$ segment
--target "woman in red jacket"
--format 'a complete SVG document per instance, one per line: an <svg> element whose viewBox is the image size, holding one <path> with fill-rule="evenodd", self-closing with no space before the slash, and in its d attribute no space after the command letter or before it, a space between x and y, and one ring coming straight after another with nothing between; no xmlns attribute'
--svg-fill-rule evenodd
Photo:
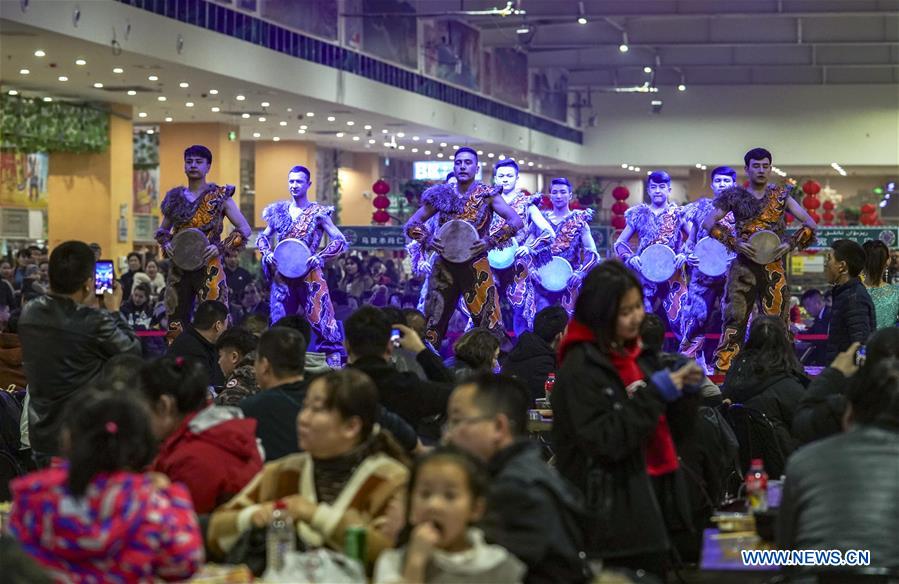
<svg viewBox="0 0 899 584"><path fill-rule="evenodd" d="M140 391L150 407L154 434L162 441L158 454L152 464L151 470L165 474L174 482L180 482L187 486L198 514L209 513L237 493L262 469L264 457L262 449L256 438L256 420L246 419L238 408L209 405L206 383L207 374L201 364L180 358L166 357L145 365L141 372Z"/></svg>

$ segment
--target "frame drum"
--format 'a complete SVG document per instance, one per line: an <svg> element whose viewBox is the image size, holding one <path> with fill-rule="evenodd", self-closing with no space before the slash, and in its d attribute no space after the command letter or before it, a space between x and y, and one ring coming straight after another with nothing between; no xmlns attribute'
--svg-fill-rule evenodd
<svg viewBox="0 0 899 584"><path fill-rule="evenodd" d="M547 290L553 292L559 292L563 290L567 287L567 283L574 271L570 263L562 257L555 256L547 263L536 270L536 276L541 286Z"/></svg>
<svg viewBox="0 0 899 584"><path fill-rule="evenodd" d="M488 260L491 267L495 269L506 269L513 265L515 261L515 255L519 247L517 241L513 240L511 245L506 245L505 247L491 250L488 253Z"/></svg>
<svg viewBox="0 0 899 584"><path fill-rule="evenodd" d="M675 272L675 259L676 255L671 248L663 244L654 244L645 248L640 256L641 260L641 271L644 277L651 282L660 283L665 282L671 278Z"/></svg>
<svg viewBox="0 0 899 584"><path fill-rule="evenodd" d="M472 258L471 248L479 239L478 233L474 226L466 221L455 219L457 220L451 220L441 226L437 234L444 249L442 257L448 261L454 263L464 263Z"/></svg>
<svg viewBox="0 0 899 584"><path fill-rule="evenodd" d="M748 242L755 249L756 255L755 262L764 265L768 264L774 261L775 254L777 247L781 244L781 240L774 231L762 230L751 235Z"/></svg>
<svg viewBox="0 0 899 584"><path fill-rule="evenodd" d="M731 253L722 243L711 237L704 237L698 241L694 249L694 253L699 260L698 267L699 271L708 276L713 277L717 277L723 275L726 271L731 260Z"/></svg>
<svg viewBox="0 0 899 584"><path fill-rule="evenodd" d="M205 250L210 244L206 236L199 229L193 228L187 228L174 235L171 245L173 263L181 269L188 272L197 270L204 265L203 257Z"/></svg>
<svg viewBox="0 0 899 584"><path fill-rule="evenodd" d="M280 241L277 245L273 253L278 273L287 278L297 278L305 276L308 271L307 263L312 254L306 244L299 239L290 238Z"/></svg>

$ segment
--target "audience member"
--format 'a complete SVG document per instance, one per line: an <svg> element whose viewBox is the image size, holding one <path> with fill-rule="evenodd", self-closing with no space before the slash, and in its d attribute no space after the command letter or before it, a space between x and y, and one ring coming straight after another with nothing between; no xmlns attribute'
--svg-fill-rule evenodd
<svg viewBox="0 0 899 584"><path fill-rule="evenodd" d="M669 428L669 418L689 414L679 402L685 389L695 390L704 377L701 368L692 361L672 371L662 369L656 354L642 346L639 337L644 314L642 287L635 275L618 261L606 261L588 273L576 303L574 317L560 346L561 363L553 393L553 441L559 472L577 486L586 497L590 519L587 541L587 555L602 558L605 565L645 570L664 579L670 542L665 528L674 531L690 519L681 515L676 490L679 468L678 457Z"/></svg>
<svg viewBox="0 0 899 584"><path fill-rule="evenodd" d="M18 306L16 299L15 289L11 281L12 273L12 267L9 261L2 261L0 264L0 310L4 310L7 314Z"/></svg>
<svg viewBox="0 0 899 584"><path fill-rule="evenodd" d="M304 373L308 380L328 372L332 370L327 361L327 355L323 352L310 351L308 349L311 344L313 331L309 321L303 316L295 315L281 317L273 326L286 327L296 330L302 334L306 342L307 349L305 353L304 366Z"/></svg>
<svg viewBox="0 0 899 584"><path fill-rule="evenodd" d="M899 499L896 495L896 481L899 476L899 359L887 358L861 372L859 382L853 384L849 394L849 405L844 420L847 431L799 450L789 459L778 521L778 546L783 549L824 550L867 550L870 554L870 568L899 569L899 539L895 535L899 506Z"/></svg>
<svg viewBox="0 0 899 584"><path fill-rule="evenodd" d="M268 301L263 298L260 292L259 287L255 282L251 282L245 285L241 296L238 297L241 299L240 309L244 317L251 315L256 315L265 318L267 322L270 318L270 307Z"/></svg>
<svg viewBox="0 0 899 584"><path fill-rule="evenodd" d="M95 262L100 260L102 257L102 248L97 242L93 242L88 245L94 255Z"/></svg>
<svg viewBox="0 0 899 584"><path fill-rule="evenodd" d="M325 546L340 551L345 550L346 532L351 525L365 528L366 565L371 566L383 550L393 546L401 523L396 516L388 522L388 510L398 511L401 507L402 492L409 475L402 451L387 433L376 430L375 424L379 411L377 389L365 375L353 370L341 370L319 377L312 382L295 423L298 428L299 448L304 451L270 463L235 497L212 515L208 532L208 544L213 557L221 557L233 545L237 536L253 527L263 528L270 524L275 501L283 501L303 543L311 547ZM260 343L260 361L266 344L264 335ZM303 338L295 331L286 331L299 338Z"/></svg>
<svg viewBox="0 0 899 584"><path fill-rule="evenodd" d="M363 267L362 261L358 257L350 255L345 260L345 268L346 274L343 283L342 290L347 296L352 297L358 300L368 295L375 283L372 277L368 275Z"/></svg>
<svg viewBox="0 0 899 584"><path fill-rule="evenodd" d="M245 269L239 265L239 261L240 257L239 252L231 250L225 254L224 268L227 285L230 290L233 297L238 298L242 297L245 287L249 284L253 282L253 276Z"/></svg>
<svg viewBox="0 0 899 584"><path fill-rule="evenodd" d="M487 515L483 524L488 541L505 547L528 566L528 574L524 581L528 583L585 582L584 564L579 555L583 547L581 524L583 510L577 495L554 470L543 462L539 446L527 438L527 424L530 395L524 385L516 378L488 373L481 373L457 387L450 398L445 438L450 443L468 452L487 464L490 480L487 495Z"/></svg>
<svg viewBox="0 0 899 584"><path fill-rule="evenodd" d="M207 514L239 492L262 468L263 454L256 438L256 420L245 419L240 409L208 405L205 369L200 363L180 357L166 357L146 364L142 369L139 390L150 409L154 435L162 443L150 470L167 475L171 480L185 485L189 491L197 514Z"/></svg>
<svg viewBox="0 0 899 584"><path fill-rule="evenodd" d="M222 391L216 396L215 401L216 405L231 406L237 406L241 400L258 393L254 364L256 355L255 350L258 341L257 337L242 327L236 327L227 330L219 338L216 344L216 349L219 355L218 363L226 380Z"/></svg>
<svg viewBox="0 0 899 584"><path fill-rule="evenodd" d="M150 288L148 284L141 283L132 286L132 291L129 298L122 305L120 311L123 317L132 329L137 330L148 330L159 327L154 312L154 308L151 304L150 299Z"/></svg>
<svg viewBox="0 0 899 584"><path fill-rule="evenodd" d="M452 368L454 377L457 382L461 382L467 377L480 372L494 372L499 369L498 360L500 349L500 341L494 333L486 329L480 328L474 328L463 335L454 343L453 348L454 355Z"/></svg>
<svg viewBox="0 0 899 584"><path fill-rule="evenodd" d="M812 288L803 293L801 301L802 306L814 320L804 332L808 334L821 335L827 335L830 327L831 317L831 309L826 303L823 295L820 290ZM822 365L827 363L826 348L826 342L814 341L810 353L803 359L804 363L811 365Z"/></svg>
<svg viewBox="0 0 899 584"><path fill-rule="evenodd" d="M36 265L29 265L26 269L24 278L22 282L21 295L21 300L22 306L31 301L47 294L48 290L41 283L41 276L39 267Z"/></svg>
<svg viewBox="0 0 899 584"><path fill-rule="evenodd" d="M119 279L123 289L123 297L127 299L131 297L132 288L135 281L135 277L138 273L142 273L142 256L136 252L130 252L127 256L127 265L128 269Z"/></svg>
<svg viewBox="0 0 899 584"><path fill-rule="evenodd" d="M175 340L169 348L168 355L174 357L182 357L192 359L202 363L207 372L207 377L206 381L208 386L221 387L224 383L224 377L218 362L218 355L215 344L228 327L229 319L227 306L218 301L204 301L197 306L191 325L186 326L183 331Z"/></svg>
<svg viewBox="0 0 899 584"><path fill-rule="evenodd" d="M141 473L153 458L154 440L146 407L123 393L97 394L88 393L73 402L64 439L68 464L37 472L13 481L13 503L10 519L10 531L27 552L59 582L151 582L157 579L178 580L190 578L203 562L203 541L189 495L182 485L173 484L163 475Z"/></svg>
<svg viewBox="0 0 899 584"><path fill-rule="evenodd" d="M21 314L21 310L15 310L9 315L9 319L6 324L6 330L0 334L0 388L7 388L11 386L24 389L27 384L25 373L21 343L18 333L18 322Z"/></svg>
<svg viewBox="0 0 899 584"><path fill-rule="evenodd" d="M269 327L268 319L259 315L249 315L239 320L241 328L242 327L249 331L258 337L262 335Z"/></svg>
<svg viewBox="0 0 899 584"><path fill-rule="evenodd" d="M141 346L133 332L118 312L122 298L122 287L116 283L113 291L104 295L105 310L95 309L96 301L94 275L95 260L89 247L82 242L68 241L55 248L50 258L50 279L51 293L27 304L17 325L29 387L29 437L35 460L40 466L48 465L50 457L59 453L58 437L64 410L68 402L99 375L104 363L113 356L122 353L140 354Z"/></svg>
<svg viewBox="0 0 899 584"><path fill-rule="evenodd" d="M869 294L858 277L865 265L865 253L863 248L854 241L844 239L833 242L825 264L825 276L832 285L833 299L831 321L826 349L826 357L829 362L855 342L864 343L877 328L874 305Z"/></svg>
<svg viewBox="0 0 899 584"><path fill-rule="evenodd" d="M876 324L877 329L896 325L899 320L899 287L886 281L887 273L887 264L890 258L889 249L883 241L877 240L870 240L865 242L864 247L866 257L864 270L865 284L875 308Z"/></svg>
<svg viewBox="0 0 899 584"><path fill-rule="evenodd" d="M408 488L406 526L400 537L401 548L383 551L378 559L373 580L374 584L413 584L451 581L508 584L521 582L526 570L523 564L502 547L485 543L483 531L473 525L481 520L485 512L488 481L486 470L481 462L463 451L450 447L442 447L419 460L413 469Z"/></svg>
<svg viewBox="0 0 899 584"><path fill-rule="evenodd" d="M150 301L154 303L162 299L162 295L166 285L166 281L164 276L161 272L158 265L157 260L151 258L147 260L145 267L145 271L135 274L134 279L134 284L145 283L150 287Z"/></svg>
<svg viewBox="0 0 899 584"><path fill-rule="evenodd" d="M537 313L534 319L533 332L527 331L522 333L501 367L503 373L517 377L526 385L533 400L545 397L545 383L550 374L554 374L556 369L556 352L568 321L568 314L562 306L549 306Z"/></svg>
<svg viewBox="0 0 899 584"><path fill-rule="evenodd" d="M14 286L16 290L21 290L27 267L35 264L31 251L27 249L21 249L16 254L16 267L14 273Z"/></svg>
<svg viewBox="0 0 899 584"><path fill-rule="evenodd" d="M113 357L106 362L96 384L97 390L110 392L130 390L139 386L141 371L146 362L142 357L128 353L123 353Z"/></svg>
<svg viewBox="0 0 899 584"><path fill-rule="evenodd" d="M394 347L389 359L399 372L410 371L423 380L428 378L423 368L417 361L417 355L411 351L407 350L400 345ZM391 323L395 323L406 324L406 318L401 308L394 306L387 306L380 309L387 317Z"/></svg>

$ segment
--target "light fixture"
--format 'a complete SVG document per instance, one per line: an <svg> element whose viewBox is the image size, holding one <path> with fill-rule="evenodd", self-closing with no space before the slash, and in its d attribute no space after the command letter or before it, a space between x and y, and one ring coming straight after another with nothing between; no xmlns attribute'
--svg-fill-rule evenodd
<svg viewBox="0 0 899 584"><path fill-rule="evenodd" d="M445 142L441 142L440 145L442 147L446 147L447 145L447 143Z"/></svg>
<svg viewBox="0 0 899 584"><path fill-rule="evenodd" d="M244 95L236 95L235 99L238 101L243 101L246 99Z"/></svg>
<svg viewBox="0 0 899 584"><path fill-rule="evenodd" d="M405 146L403 145L399 145L398 148L400 150L405 150Z"/></svg>
<svg viewBox="0 0 899 584"><path fill-rule="evenodd" d="M686 91L686 86L684 83L680 83L677 88L678 88L679 91Z"/></svg>
<svg viewBox="0 0 899 584"><path fill-rule="evenodd" d="M401 132L399 132L395 135L399 138L403 138L405 137L405 133Z"/></svg>
<svg viewBox="0 0 899 584"><path fill-rule="evenodd" d="M34 52L34 56L37 57L42 57L46 56L46 55L45 51L39 49L35 51Z"/></svg>
<svg viewBox="0 0 899 584"><path fill-rule="evenodd" d="M350 120L346 122L347 127L348 126L354 126L355 124L355 122Z"/></svg>
<svg viewBox="0 0 899 584"><path fill-rule="evenodd" d="M528 34L530 32L530 28L527 26L523 26L516 29L516 33L520 35Z"/></svg>
<svg viewBox="0 0 899 584"><path fill-rule="evenodd" d="M413 137L412 135L412 140L415 141L419 141L420 139L420 137L416 135L414 135Z"/></svg>
<svg viewBox="0 0 899 584"><path fill-rule="evenodd" d="M628 166L628 164L626 163L622 163L621 166L622 169L626 169Z"/></svg>
<svg viewBox="0 0 899 584"><path fill-rule="evenodd" d="M220 112L220 107L216 106L214 106L210 108L213 113L217 113Z"/></svg>
<svg viewBox="0 0 899 584"><path fill-rule="evenodd" d="M261 107L269 107L270 105L270 103L266 101L262 102L261 103Z"/></svg>
<svg viewBox="0 0 899 584"><path fill-rule="evenodd" d="M12 89L8 91L8 95L13 96L14 96L18 95L18 91L13 89Z"/></svg>
<svg viewBox="0 0 899 584"><path fill-rule="evenodd" d="M173 118L171 117L165 117L164 120L166 122L172 122L173 120Z"/></svg>
<svg viewBox="0 0 899 584"><path fill-rule="evenodd" d="M168 99L164 96L159 96L158 95L157 100L161 102L164 102Z"/></svg>
<svg viewBox="0 0 899 584"><path fill-rule="evenodd" d="M210 89L209 92L210 95L216 95L220 92L216 89Z"/></svg>
<svg viewBox="0 0 899 584"><path fill-rule="evenodd" d="M481 150L477 150L477 155L479 156L483 155L483 151Z"/></svg>
<svg viewBox="0 0 899 584"><path fill-rule="evenodd" d="M341 138L345 136L344 132L337 132L336 135L337 138Z"/></svg>
<svg viewBox="0 0 899 584"><path fill-rule="evenodd" d="M145 132L149 135L151 135L155 134L155 131L153 129L149 129Z"/></svg>
<svg viewBox="0 0 899 584"><path fill-rule="evenodd" d="M315 113L313 112L307 112L305 115L305 117L310 117L310 118L315 116Z"/></svg>
<svg viewBox="0 0 899 584"><path fill-rule="evenodd" d="M64 82L68 81L68 77L63 75L62 75L58 77L58 81L63 82Z"/></svg>
<svg viewBox="0 0 899 584"><path fill-rule="evenodd" d="M631 165L630 164L627 168L627 170L632 171L636 170L635 169L635 167Z"/></svg>
<svg viewBox="0 0 899 584"><path fill-rule="evenodd" d="M580 16L579 18L578 16L577 22L582 25L588 24L587 23L588 21L586 17L582 16Z"/></svg>
<svg viewBox="0 0 899 584"><path fill-rule="evenodd" d="M191 108L195 106L194 102L186 102L185 105L185 107Z"/></svg>
<svg viewBox="0 0 899 584"><path fill-rule="evenodd" d="M293 108L289 107L285 110L290 113L291 112L293 111Z"/></svg>
<svg viewBox="0 0 899 584"><path fill-rule="evenodd" d="M434 140L429 138L427 140L426 138L426 143L429 144L433 144L434 142Z"/></svg>
<svg viewBox="0 0 899 584"><path fill-rule="evenodd" d="M504 160L506 158L504 154L499 154L498 159L500 160Z"/></svg>
<svg viewBox="0 0 899 584"><path fill-rule="evenodd" d="M279 122L280 127L281 126L287 126L287 121L282 120L282 121Z"/></svg>
<svg viewBox="0 0 899 584"><path fill-rule="evenodd" d="M44 98L43 96L43 101L46 102L52 102L52 97L46 96Z"/></svg>
<svg viewBox="0 0 899 584"><path fill-rule="evenodd" d="M279 137L276 136L271 139L275 142L276 142L280 141L280 137Z"/></svg>
<svg viewBox="0 0 899 584"><path fill-rule="evenodd" d="M180 88L187 88L189 87L189 83L187 82L180 82L179 85Z"/></svg>
<svg viewBox="0 0 899 584"><path fill-rule="evenodd" d="M653 70L652 71L652 67L648 66L645 66L643 69L644 73L649 74L651 74Z"/></svg>
<svg viewBox="0 0 899 584"><path fill-rule="evenodd" d="M30 70L26 68L23 68L19 70L19 74L22 75L28 75L30 74Z"/></svg>
<svg viewBox="0 0 899 584"><path fill-rule="evenodd" d="M628 36L626 32L622 30L622 41L618 48L621 53L626 53L629 51L628 40Z"/></svg>
<svg viewBox="0 0 899 584"><path fill-rule="evenodd" d="M248 119L250 118L250 114L248 113L244 113L240 116L244 119Z"/></svg>
<svg viewBox="0 0 899 584"><path fill-rule="evenodd" d="M834 162L830 165L836 172L842 176L847 176L847 175L846 171L842 168L840 164Z"/></svg>
<svg viewBox="0 0 899 584"><path fill-rule="evenodd" d="M425 149L424 154L429 156L431 155L431 151L430 150L426 150Z"/></svg>
<svg viewBox="0 0 899 584"><path fill-rule="evenodd" d="M695 166L695 168L700 169L702 165L700 163L696 163Z"/></svg>
<svg viewBox="0 0 899 584"><path fill-rule="evenodd" d="M255 132L251 135L255 138L257 138L261 137L261 133L257 132Z"/></svg>
<svg viewBox="0 0 899 584"><path fill-rule="evenodd" d="M634 168L635 172L640 172L641 170L642 169L638 166Z"/></svg>
<svg viewBox="0 0 899 584"><path fill-rule="evenodd" d="M127 95L132 96L136 95L137 92L134 90L128 90L127 93Z"/></svg>
<svg viewBox="0 0 899 584"><path fill-rule="evenodd" d="M390 131L386 129L382 129L382 134L388 134L389 132Z"/></svg>
<svg viewBox="0 0 899 584"><path fill-rule="evenodd" d="M300 128L302 130L307 130L308 128L308 126L306 125L301 125Z"/></svg>
<svg viewBox="0 0 899 584"><path fill-rule="evenodd" d="M78 66L85 66L87 63L88 62L84 59L83 59L80 58L75 60L75 64Z"/></svg>
<svg viewBox="0 0 899 584"><path fill-rule="evenodd" d="M124 69L120 67L116 67L111 71L115 74L120 74L124 73Z"/></svg>
<svg viewBox="0 0 899 584"><path fill-rule="evenodd" d="M370 125L365 125L364 128L366 130L371 130L372 128L372 126Z"/></svg>
<svg viewBox="0 0 899 584"><path fill-rule="evenodd" d="M358 136L353 136L352 140L355 141L360 141L361 138Z"/></svg>
<svg viewBox="0 0 899 584"><path fill-rule="evenodd" d="M494 158L494 153L490 152L489 154L488 152L488 158Z"/></svg>
<svg viewBox="0 0 899 584"><path fill-rule="evenodd" d="M93 85L94 88L98 88L99 89L104 87L103 83L99 82L95 82Z"/></svg>
<svg viewBox="0 0 899 584"><path fill-rule="evenodd" d="M306 130L304 129L299 129L298 132L298 134L305 134L306 132Z"/></svg>
<svg viewBox="0 0 899 584"><path fill-rule="evenodd" d="M533 167L534 166L534 162L530 161L526 164L530 167Z"/></svg>
<svg viewBox="0 0 899 584"><path fill-rule="evenodd" d="M438 158L443 158L444 156L445 155L441 152L438 152L437 155Z"/></svg>
<svg viewBox="0 0 899 584"><path fill-rule="evenodd" d="M141 118L145 118L149 115L145 112L139 112L138 116Z"/></svg>
<svg viewBox="0 0 899 584"><path fill-rule="evenodd" d="M411 147L411 151L412 153L416 153L420 150L417 148L413 147L412 149Z"/></svg>
<svg viewBox="0 0 899 584"><path fill-rule="evenodd" d="M154 74L152 74L148 76L148 80L151 81L158 81L158 76Z"/></svg>
<svg viewBox="0 0 899 584"><path fill-rule="evenodd" d="M267 121L266 117L262 116L261 115L258 119L259 122L265 122Z"/></svg>
<svg viewBox="0 0 899 584"><path fill-rule="evenodd" d="M588 20L587 20L585 11L583 1L578 1L578 11L579 17L578 15L577 22L582 25L587 24Z"/></svg>
<svg viewBox="0 0 899 584"><path fill-rule="evenodd" d="M454 145L452 147L453 150L458 150L460 146Z"/></svg>
<svg viewBox="0 0 899 584"><path fill-rule="evenodd" d="M368 142L368 144L373 144L377 141L374 139L369 139Z"/></svg>
<svg viewBox="0 0 899 584"><path fill-rule="evenodd" d="M387 148L390 148L392 143L384 141L386 142L383 142L383 146Z"/></svg>
<svg viewBox="0 0 899 584"><path fill-rule="evenodd" d="M334 116L329 116L326 118L328 122L334 122L336 119L336 117Z"/></svg>

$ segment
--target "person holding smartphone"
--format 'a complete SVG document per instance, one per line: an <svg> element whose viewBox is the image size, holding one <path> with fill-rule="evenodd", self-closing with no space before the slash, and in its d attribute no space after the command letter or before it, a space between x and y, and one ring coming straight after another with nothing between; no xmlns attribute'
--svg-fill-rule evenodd
<svg viewBox="0 0 899 584"><path fill-rule="evenodd" d="M90 247L82 241L67 241L53 249L49 262L50 292L30 302L23 309L18 328L26 377L29 383L30 404L28 410L29 434L35 462L40 467L48 466L51 457L60 453L59 437L65 409L71 400L85 391L98 376L107 360L121 353L141 354L140 342L119 312L122 301L122 288L114 279L110 262L97 262Z"/></svg>

